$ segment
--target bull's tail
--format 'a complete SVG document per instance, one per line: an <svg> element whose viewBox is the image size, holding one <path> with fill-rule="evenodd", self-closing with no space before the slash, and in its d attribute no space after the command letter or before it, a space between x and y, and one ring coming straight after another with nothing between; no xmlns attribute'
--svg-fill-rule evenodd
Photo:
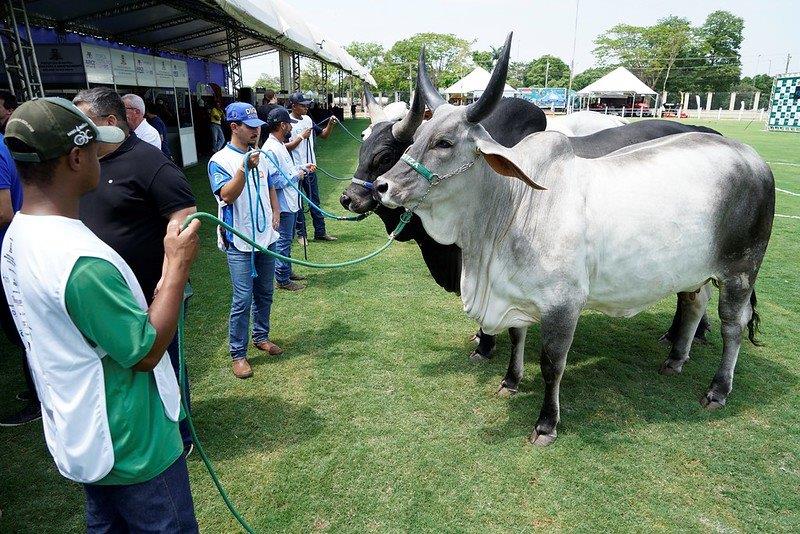
<svg viewBox="0 0 800 534"><path fill-rule="evenodd" d="M760 316L756 310L757 300L755 289L753 289L750 299L750 302L752 313L751 317L747 324L749 340L756 346L762 346L763 344L757 340L755 336L759 329L760 323Z"/></svg>

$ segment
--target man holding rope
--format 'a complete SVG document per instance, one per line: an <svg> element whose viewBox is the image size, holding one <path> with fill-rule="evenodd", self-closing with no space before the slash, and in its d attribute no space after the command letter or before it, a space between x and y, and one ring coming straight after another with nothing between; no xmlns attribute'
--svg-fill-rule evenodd
<svg viewBox="0 0 800 534"><path fill-rule="evenodd" d="M231 129L231 141L211 157L207 168L212 191L217 199L219 207L219 218L254 240L259 245L274 251L279 237L278 229L282 214L274 188L269 180L266 162L255 152L244 165L244 155L258 144L261 128L265 123L258 118L256 109L252 105L235 101L226 107L226 117ZM250 378L253 374L247 355L251 307L253 319L253 346L274 356L282 354L284 350L269 340L271 307L273 302L275 261L270 255L253 250L252 246L231 232L220 227L218 231L218 245L227 255L233 291L229 325L230 351L234 376L241 379Z"/></svg>
<svg viewBox="0 0 800 534"><path fill-rule="evenodd" d="M123 143L125 135L118 127L98 127L69 101L59 98L40 98L21 105L9 119L5 141L17 165L24 188L23 206L10 225L2 248L0 268L16 326L20 333L41 401L45 440L61 475L84 485L88 532L198 532L178 421L181 415L179 387L166 350L175 333L190 268L198 249L198 220L181 232L179 221L170 222L164 241L166 261L160 290L149 307L133 271L117 253L92 233L79 219L80 198L97 186L100 178L99 150L102 145Z"/></svg>
<svg viewBox="0 0 800 534"><path fill-rule="evenodd" d="M298 91L290 95L291 113L291 137L286 146L295 165L301 166L311 164L316 166L315 145L315 136L325 139L329 137L337 120L335 116L331 115L325 127L322 128L314 123L311 117L307 115L309 107L312 101ZM314 229L314 241L335 241L336 237L327 234L324 217L315 207L309 206ZM310 172L302 182L301 187L308 198L317 206L321 206L316 172ZM302 210L298 213L297 228L298 239L303 243L307 238L306 224L304 214Z"/></svg>
<svg viewBox="0 0 800 534"><path fill-rule="evenodd" d="M269 179L276 189L280 208L280 237L277 244L277 253L290 258L292 242L298 217L302 214L299 194L296 189L302 178L310 176L317 169L313 163L295 165L284 143L285 136L291 131L292 121L287 110L280 107L269 112L267 125L269 136L261 149L268 152L268 165ZM296 282L306 277L294 273L291 263L277 259L276 276L278 288L291 291L301 291L304 287Z"/></svg>

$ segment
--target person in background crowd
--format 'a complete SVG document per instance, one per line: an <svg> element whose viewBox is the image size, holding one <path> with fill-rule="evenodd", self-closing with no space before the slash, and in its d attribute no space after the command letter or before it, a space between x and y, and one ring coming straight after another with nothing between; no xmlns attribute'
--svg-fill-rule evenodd
<svg viewBox="0 0 800 534"><path fill-rule="evenodd" d="M147 103L146 106L145 116L147 120L158 132L161 139L161 150L167 158L172 159L171 150L170 151L167 135L167 129L165 124L161 118L157 114L155 104Z"/></svg>
<svg viewBox="0 0 800 534"><path fill-rule="evenodd" d="M209 112L210 127L212 139L212 149L216 152L222 149L225 144L225 140L224 133L222 129L221 121L223 116L223 112L218 101L215 100Z"/></svg>
<svg viewBox="0 0 800 534"><path fill-rule="evenodd" d="M104 145L100 150L101 183L82 198L80 205L80 220L93 232L120 255L131 268L144 292L145 300L149 304L153 301L167 267L163 239L169 223L180 223L188 216L196 212L196 200L185 177L179 168L160 151L129 132L125 118L126 106L116 92L106 86L80 91L72 101L98 126L118 126L126 133L122 144ZM176 374L178 370L178 340L176 335L167 348ZM191 453L193 445L187 422L183 421L180 427L186 453ZM183 386L186 392L186 405L191 409L187 372Z"/></svg>
<svg viewBox="0 0 800 534"><path fill-rule="evenodd" d="M181 232L179 222L171 222L163 240L167 260L160 292L149 306L132 270L118 254L94 235L78 218L81 197L99 184L100 176L99 154L104 144L119 145L126 135L116 127L98 127L69 101L59 98L40 98L21 104L8 122L5 140L17 164L24 190L24 204L8 228L0 259L0 272L13 288L12 309L41 398L45 440L61 475L84 486L87 532L198 532L178 423L181 414L180 393L165 351L175 333L185 285L198 248L198 220Z"/></svg>
<svg viewBox="0 0 800 534"><path fill-rule="evenodd" d="M281 213L276 193L269 179L266 163L257 153L249 156L250 169L256 169L257 177L245 175L244 155L258 143L262 121L258 118L256 109L252 105L235 101L226 107L226 118L231 128L231 141L213 155L208 164L208 173L211 189L218 202L219 218L249 237L253 236L258 245L275 251ZM270 329L270 315L273 298L275 262L273 256L254 250L252 246L229 231L218 226L218 245L227 255L233 291L229 324L229 339L233 374L243 380L254 375L247 356L251 308L253 319L252 341L255 348L274 356L282 354L283 350L269 339ZM250 219L255 212L258 221Z"/></svg>
<svg viewBox="0 0 800 534"><path fill-rule="evenodd" d="M270 112L277 107L279 107L277 103L277 99L275 91L271 89L267 89L262 100L262 105L258 107L257 111L259 119L260 119L266 123ZM259 146L263 145L269 135L268 129L262 126L261 136L259 142Z"/></svg>
<svg viewBox="0 0 800 534"><path fill-rule="evenodd" d="M18 105L17 99L10 91L0 90L0 134L4 133L7 122L11 115Z"/></svg>
<svg viewBox="0 0 800 534"><path fill-rule="evenodd" d="M356 119L356 113L357 109L354 100L351 104L350 108L351 112L351 117L352 119Z"/></svg>
<svg viewBox="0 0 800 534"><path fill-rule="evenodd" d="M280 206L280 237L278 241L276 251L283 256L290 257L292 242L296 226L296 221L301 209L299 194L295 188L290 185L289 180L297 187L303 177L313 173L316 167L312 164L296 165L289 154L284 142L292 127L291 119L287 110L282 107L278 107L270 112L267 124L270 134L262 149L269 152L278 165L271 160L268 162L270 177L275 188ZM278 288L293 291L301 291L304 287L296 282L306 278L293 272L292 263L276 259L276 279Z"/></svg>
<svg viewBox="0 0 800 534"><path fill-rule="evenodd" d="M17 398L25 403L22 409L0 420L0 426L18 426L41 418L41 407L25 354L25 349L11 314L7 299L8 291L0 296L0 324L8 339L20 353L27 390L18 393ZM14 215L22 205L22 188L14 161L4 142L4 137L0 133L0 244L2 244L6 231Z"/></svg>
<svg viewBox="0 0 800 534"><path fill-rule="evenodd" d="M307 115L311 100L307 99L301 92L296 92L290 96L292 127L290 141L286 143L286 147L296 165L300 166L312 164L316 167L316 159L314 147L316 134L324 140L328 137L337 121L335 117L331 116L324 129L314 124L313 120ZM326 233L325 221L323 216L315 207L310 207L314 230L314 241L336 241L335 237ZM302 182L303 191L309 199L318 206L321 206L320 202L317 176L315 172L310 172ZM305 218L302 210L298 213L297 229L298 239L303 243L307 240Z"/></svg>
<svg viewBox="0 0 800 534"><path fill-rule="evenodd" d="M135 133L137 137L144 141L161 150L162 141L158 131L146 121L145 117L146 109L144 101L140 96L133 94L127 94L122 97L126 112L126 118L129 129Z"/></svg>

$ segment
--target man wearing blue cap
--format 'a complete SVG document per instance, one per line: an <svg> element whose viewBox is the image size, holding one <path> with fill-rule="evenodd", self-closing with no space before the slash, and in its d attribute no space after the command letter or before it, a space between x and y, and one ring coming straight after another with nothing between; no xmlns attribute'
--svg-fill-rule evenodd
<svg viewBox="0 0 800 534"><path fill-rule="evenodd" d="M286 144L295 165L316 165L315 146L315 136L325 139L329 136L337 120L334 116L330 117L324 129L315 124L307 114L312 101L298 91L290 96L292 126L290 141ZM310 207L314 230L314 240L319 241L336 241L335 237L327 234L323 215L315 207ZM303 191L316 205L320 207L320 199L316 172L310 172L302 182ZM302 242L307 238L307 234L304 214L302 209L298 216L297 228L298 238Z"/></svg>
<svg viewBox="0 0 800 534"><path fill-rule="evenodd" d="M208 164L208 172L211 188L218 202L219 218L253 239L261 246L272 250L279 237L280 207L264 159L257 153L249 156L247 176L243 156L256 146L264 122L258 118L256 109L248 103L234 102L226 107L226 117L231 129L231 141L213 155ZM256 348L272 355L279 355L284 351L269 340L270 316L274 287L274 259L269 255L254 250L247 242L220 227L218 231L218 245L227 255L233 290L229 327L229 338L233 372L238 379L250 378L253 373L247 358L248 337L251 308L253 317L253 343Z"/></svg>

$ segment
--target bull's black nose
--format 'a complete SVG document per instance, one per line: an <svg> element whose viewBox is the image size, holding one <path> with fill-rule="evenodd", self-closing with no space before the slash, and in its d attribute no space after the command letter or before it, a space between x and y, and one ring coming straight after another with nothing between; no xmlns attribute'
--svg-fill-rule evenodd
<svg viewBox="0 0 800 534"><path fill-rule="evenodd" d="M376 184L374 188L377 192L382 194L387 192L389 187L388 183L382 180L378 181L380 182L376 182Z"/></svg>
<svg viewBox="0 0 800 534"><path fill-rule="evenodd" d="M340 198L340 203L345 209L349 209L350 205L352 201L350 197L346 194L343 193Z"/></svg>

